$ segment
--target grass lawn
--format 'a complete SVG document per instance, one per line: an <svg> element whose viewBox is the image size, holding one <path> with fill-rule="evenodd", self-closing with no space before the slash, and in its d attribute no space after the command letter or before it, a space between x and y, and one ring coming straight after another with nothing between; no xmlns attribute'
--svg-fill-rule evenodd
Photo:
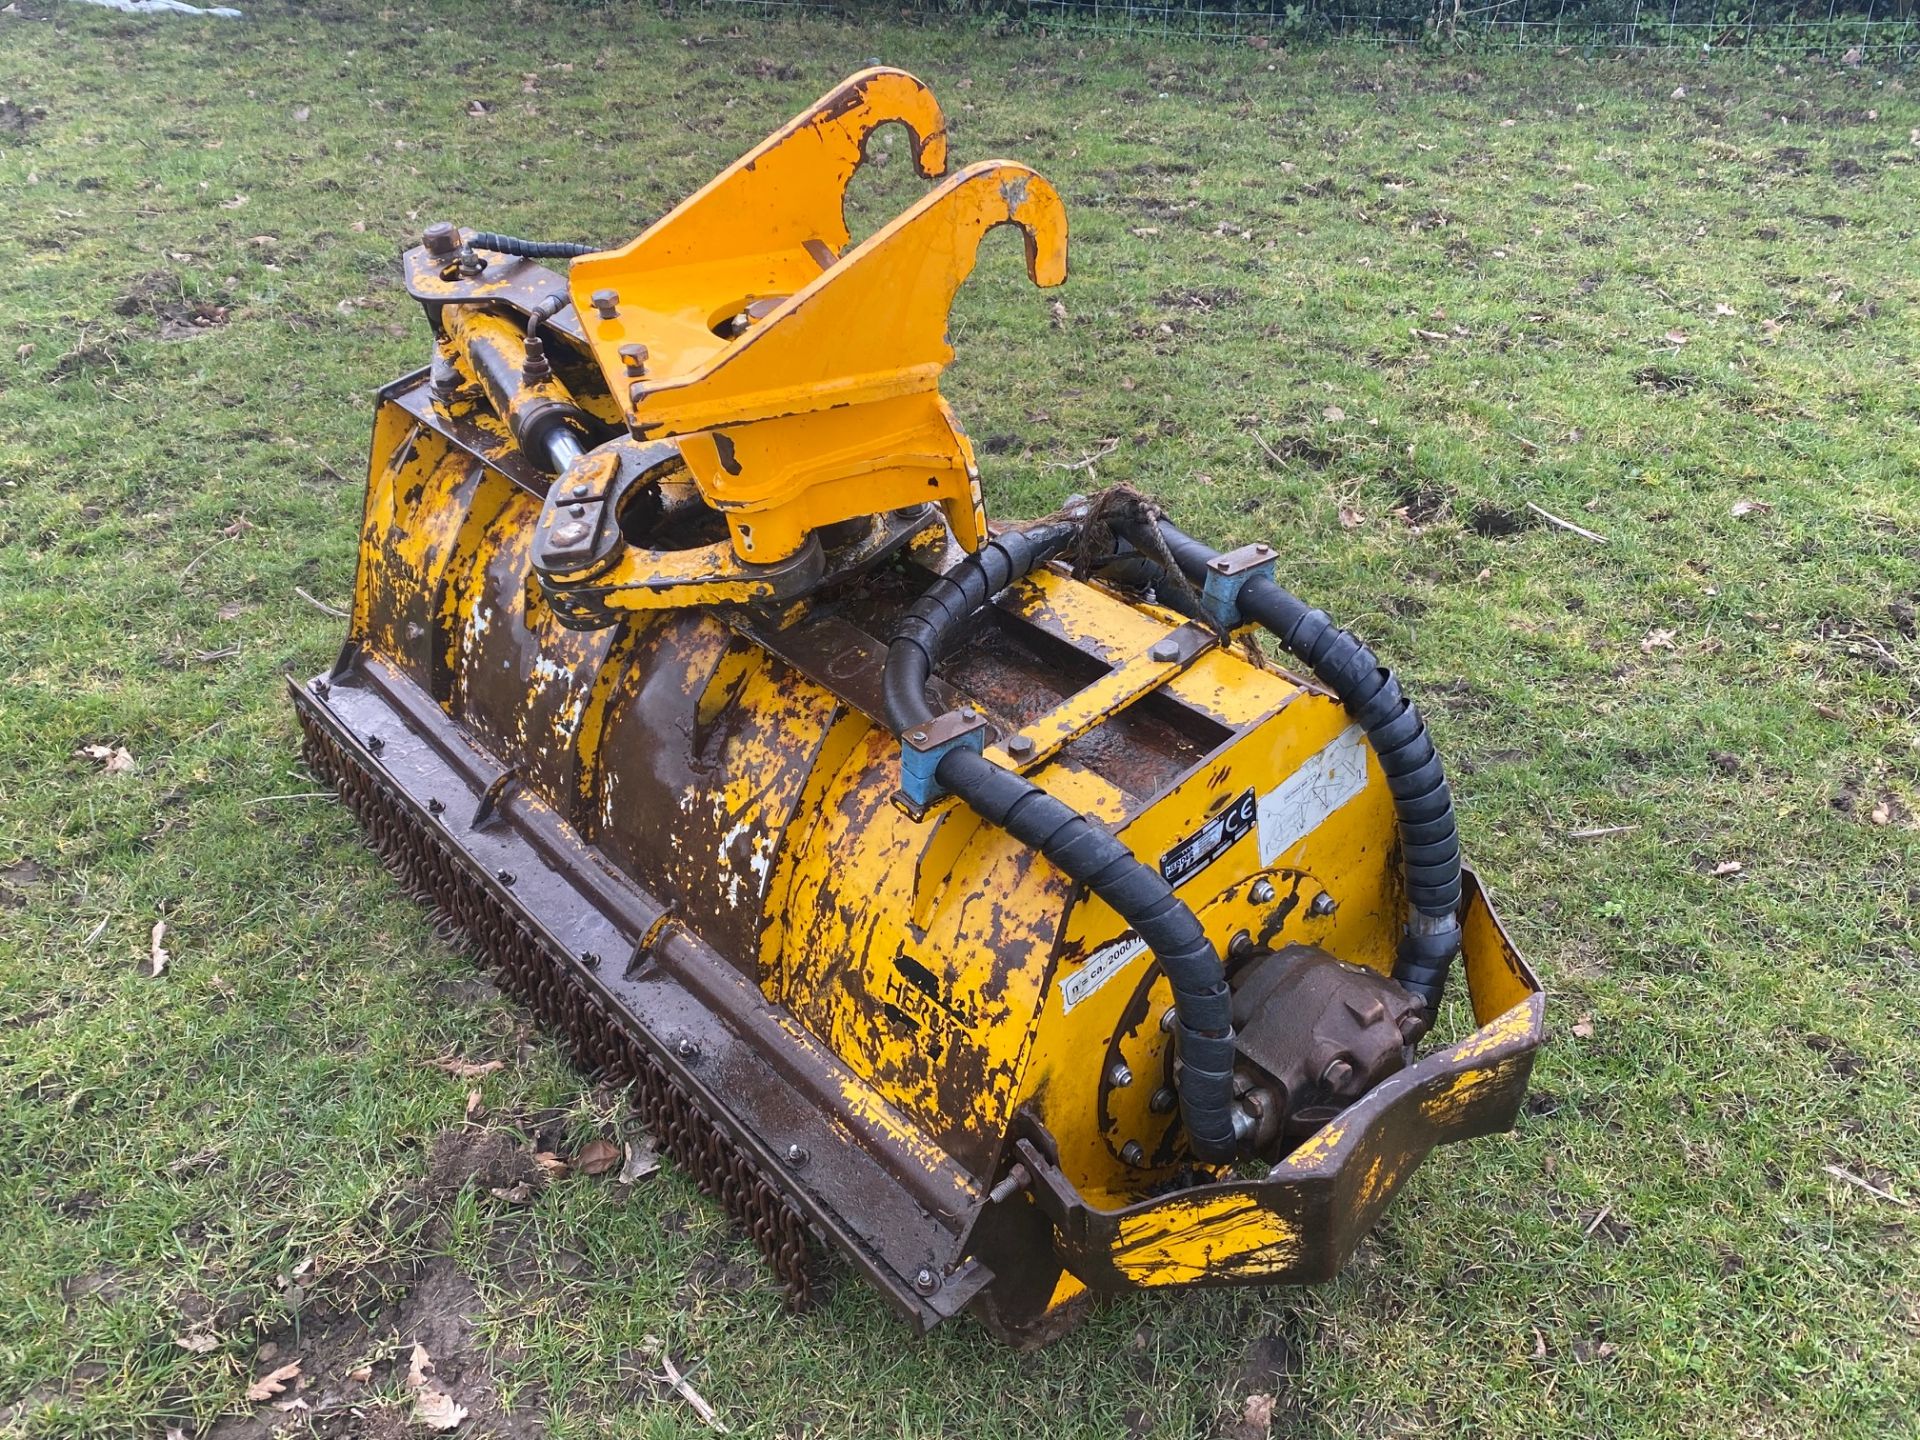
<svg viewBox="0 0 1920 1440"><path fill-rule="evenodd" d="M0 1434L407 1434L405 1340L422 1339L475 1434L699 1436L706 1425L659 1376L670 1356L736 1436L1220 1436L1289 1436L1920 1435L1920 830L1920 330L1920 103L1896 74L1713 61L1195 48L923 26L551 4L250 4L246 21L138 20L55 0L17 0L0 15L0 1088ZM282 682L332 658L350 593L372 389L424 360L427 328L400 288L397 251L434 218L538 237L619 242L869 56L918 71L948 104L956 158L1023 158L1060 184L1075 224L1070 285L1038 293L1000 235L958 306L950 395L976 435L997 514L1031 516L1098 482L1133 481L1214 542L1277 541L1287 581L1367 634L1427 704L1460 796L1466 845L1549 987L1554 1035L1518 1133L1436 1153L1339 1281L1315 1290L1166 1295L1112 1303L1051 1350L1020 1357L964 1322L917 1343L849 1276L822 1310L794 1319L717 1210L670 1168L630 1186L575 1171L519 1205L440 1174L447 1133L575 1155L621 1116L404 898L301 767ZM916 193L897 152L857 180L862 234ZM281 1393L253 1403L248 1386L298 1360Z"/></svg>

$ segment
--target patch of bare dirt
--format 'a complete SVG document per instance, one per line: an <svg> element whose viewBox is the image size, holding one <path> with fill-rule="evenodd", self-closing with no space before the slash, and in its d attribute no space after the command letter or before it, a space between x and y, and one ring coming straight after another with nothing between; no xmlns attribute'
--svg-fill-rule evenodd
<svg viewBox="0 0 1920 1440"><path fill-rule="evenodd" d="M166 340L191 339L228 323L231 308L220 299L192 299L187 296L181 278L170 270L156 270L138 278L129 290L115 302L114 312L124 317L151 316L158 326L159 338Z"/></svg>
<svg viewBox="0 0 1920 1440"><path fill-rule="evenodd" d="M32 127L45 117L46 111L41 107L24 107L9 98L0 98L0 139L17 139L25 136Z"/></svg>
<svg viewBox="0 0 1920 1440"><path fill-rule="evenodd" d="M52 878L52 872L30 859L23 858L0 867L0 909L15 909L24 907L28 899L28 892Z"/></svg>
<svg viewBox="0 0 1920 1440"><path fill-rule="evenodd" d="M429 1356L428 1383L467 1413L456 1433L468 1437L534 1437L544 1434L544 1422L533 1408L508 1409L502 1403L477 1332L484 1307L472 1282L448 1256L434 1256L386 1278L363 1272L328 1301L312 1303L297 1323L273 1332L255 1354L254 1372L264 1376L297 1362L299 1374L288 1376L280 1393L260 1402L251 1414L225 1417L208 1432L209 1440L263 1440L270 1436L365 1437L416 1437L433 1432L413 1420L409 1404L395 1404L390 1398L395 1389L405 1390L417 1345Z"/></svg>
<svg viewBox="0 0 1920 1440"><path fill-rule="evenodd" d="M470 1185L499 1198L524 1201L546 1185L547 1175L531 1147L500 1130L455 1129L444 1132L434 1139L428 1157L426 1184L429 1194L436 1199L449 1199Z"/></svg>

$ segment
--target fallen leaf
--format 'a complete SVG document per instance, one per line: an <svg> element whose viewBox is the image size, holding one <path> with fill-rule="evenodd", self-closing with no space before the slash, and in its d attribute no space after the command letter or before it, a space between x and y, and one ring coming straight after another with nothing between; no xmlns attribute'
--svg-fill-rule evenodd
<svg viewBox="0 0 1920 1440"><path fill-rule="evenodd" d="M575 1167L588 1176L599 1176L614 1168L622 1160L622 1152L620 1148L604 1138L596 1138L583 1147L575 1158Z"/></svg>
<svg viewBox="0 0 1920 1440"><path fill-rule="evenodd" d="M483 1091L479 1088L475 1087L470 1089L465 1112L467 1119L474 1120L484 1115Z"/></svg>
<svg viewBox="0 0 1920 1440"><path fill-rule="evenodd" d="M1677 329L1667 331L1664 338L1669 342L1676 345L1683 345L1688 343L1690 337L1684 332Z"/></svg>
<svg viewBox="0 0 1920 1440"><path fill-rule="evenodd" d="M1591 1014L1582 1014L1571 1027L1571 1033L1577 1038L1587 1039L1592 1037L1595 1032Z"/></svg>
<svg viewBox="0 0 1920 1440"><path fill-rule="evenodd" d="M18 346L16 350L16 359L20 362L25 362L36 352L36 346L29 341Z"/></svg>
<svg viewBox="0 0 1920 1440"><path fill-rule="evenodd" d="M1775 507L1769 502L1747 499L1741 499L1731 506L1730 513L1735 518L1744 518L1756 514L1764 514L1772 512Z"/></svg>
<svg viewBox="0 0 1920 1440"><path fill-rule="evenodd" d="M1718 316L1733 316L1736 312L1733 307L1723 302L1715 303L1714 310L1714 314Z"/></svg>
<svg viewBox="0 0 1920 1440"><path fill-rule="evenodd" d="M415 1393L412 1418L415 1422L433 1430L448 1431L456 1429L470 1413L449 1395L436 1389L426 1388Z"/></svg>
<svg viewBox="0 0 1920 1440"><path fill-rule="evenodd" d="M1050 304L1050 311L1053 325L1057 328L1064 328L1068 318L1068 312L1063 302L1056 300Z"/></svg>
<svg viewBox="0 0 1920 1440"><path fill-rule="evenodd" d="M90 759L102 765L105 773L116 774L128 772L134 768L134 758L125 746L110 746L98 744L86 744L74 752L76 758Z"/></svg>
<svg viewBox="0 0 1920 1440"><path fill-rule="evenodd" d="M1686 97L1688 92L1684 85L1675 88L1671 94L1670 98L1676 100L1682 99Z"/></svg>
<svg viewBox="0 0 1920 1440"><path fill-rule="evenodd" d="M1877 826L1885 826L1891 822L1891 809L1889 803L1883 799L1874 806L1869 815L1870 822Z"/></svg>
<svg viewBox="0 0 1920 1440"><path fill-rule="evenodd" d="M631 1142L625 1148L625 1162L616 1180L622 1184L631 1184L657 1173L660 1167L660 1160L650 1138L643 1136L639 1140Z"/></svg>
<svg viewBox="0 0 1920 1440"><path fill-rule="evenodd" d="M1350 530L1360 528L1366 523L1366 518L1363 512L1351 506L1341 505L1338 511L1338 519L1342 528Z"/></svg>
<svg viewBox="0 0 1920 1440"><path fill-rule="evenodd" d="M174 1343L179 1347L193 1354L206 1354L218 1348L219 1342L215 1335L205 1332L197 1332L182 1336L173 1336Z"/></svg>
<svg viewBox="0 0 1920 1440"><path fill-rule="evenodd" d="M505 1061L493 1060L482 1062L473 1062L451 1055L437 1058L429 1063L435 1068L442 1070L455 1078L476 1079L503 1069Z"/></svg>
<svg viewBox="0 0 1920 1440"><path fill-rule="evenodd" d="M1657 649L1675 650L1675 630L1656 628L1650 630L1640 643L1640 647L1645 654Z"/></svg>
<svg viewBox="0 0 1920 1440"><path fill-rule="evenodd" d="M301 1362L295 1360L281 1366L256 1380L246 1391L246 1398L256 1402L266 1400L283 1392L289 1382L301 1375Z"/></svg>
<svg viewBox="0 0 1920 1440"><path fill-rule="evenodd" d="M1137 238L1149 238L1157 236L1161 233L1159 227L1143 226L1130 229L1130 233Z"/></svg>
<svg viewBox="0 0 1920 1440"><path fill-rule="evenodd" d="M1324 408L1322 412L1323 418L1331 422L1345 421L1346 415L1343 409L1336 405L1331 405Z"/></svg>
<svg viewBox="0 0 1920 1440"><path fill-rule="evenodd" d="M1711 873L1715 877L1726 877L1738 874L1743 871L1743 863L1736 860L1727 860L1718 863L1714 866Z"/></svg>
<svg viewBox="0 0 1920 1440"><path fill-rule="evenodd" d="M1543 1333L1536 1327L1533 1332L1535 1343L1532 1355L1534 1359L1543 1359L1547 1354L1547 1347Z"/></svg>
<svg viewBox="0 0 1920 1440"><path fill-rule="evenodd" d="M236 210L243 207L249 203L248 197L243 194L236 193L230 200L219 202L221 208Z"/></svg>
<svg viewBox="0 0 1920 1440"><path fill-rule="evenodd" d="M365 233L367 228L365 220L359 220L352 223L348 228L354 233Z"/></svg>
<svg viewBox="0 0 1920 1440"><path fill-rule="evenodd" d="M480 117L491 113L494 107L492 102L480 99L473 99L468 102L465 108L465 113L472 117Z"/></svg>
<svg viewBox="0 0 1920 1440"><path fill-rule="evenodd" d="M410 1388L418 1389L426 1386L428 1373L434 1368L430 1354L423 1345L416 1343L412 1348L406 1382Z"/></svg>
<svg viewBox="0 0 1920 1440"><path fill-rule="evenodd" d="M242 514L222 529L220 534L230 539L235 538L257 527Z"/></svg>
<svg viewBox="0 0 1920 1440"><path fill-rule="evenodd" d="M292 112L292 118L297 123L304 123L310 119L311 113L310 107L302 106L295 108Z"/></svg>
<svg viewBox="0 0 1920 1440"><path fill-rule="evenodd" d="M1254 1393L1247 1395L1243 1403L1242 1418L1245 1430L1258 1434L1265 1434L1270 1432L1276 1397L1267 1393Z"/></svg>
<svg viewBox="0 0 1920 1440"><path fill-rule="evenodd" d="M150 939L150 977L157 977L165 973L170 963L171 954L162 944L168 927L164 921L156 921L152 929Z"/></svg>
<svg viewBox="0 0 1920 1440"><path fill-rule="evenodd" d="M531 1202L535 1192L527 1182L521 1182L509 1187L490 1187L489 1194L495 1198L511 1204L522 1205Z"/></svg>
<svg viewBox="0 0 1920 1440"><path fill-rule="evenodd" d="M219 621L226 622L238 618L248 607L242 602L234 601L221 606L216 613L216 617Z"/></svg>
<svg viewBox="0 0 1920 1440"><path fill-rule="evenodd" d="M372 1366L363 1364L352 1369L347 1372L348 1378L358 1383L367 1383L372 1377Z"/></svg>
<svg viewBox="0 0 1920 1440"><path fill-rule="evenodd" d="M1476 580L1483 583L1489 580L1492 575L1491 567L1483 567L1476 576Z"/></svg>
<svg viewBox="0 0 1920 1440"><path fill-rule="evenodd" d="M569 1167L567 1160L552 1152L538 1152L535 1156L536 1161L542 1166L551 1178L561 1178L567 1174Z"/></svg>

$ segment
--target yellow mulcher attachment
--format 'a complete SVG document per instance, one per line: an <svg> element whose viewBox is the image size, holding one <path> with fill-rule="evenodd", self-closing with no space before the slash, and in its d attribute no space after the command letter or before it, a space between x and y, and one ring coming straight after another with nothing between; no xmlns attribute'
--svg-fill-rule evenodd
<svg viewBox="0 0 1920 1440"><path fill-rule="evenodd" d="M1541 1037L1542 997L1460 854L1449 790L1420 715L1366 646L1283 588L1267 545L1216 554L1123 490L1022 529L988 526L973 450L939 390L948 309L990 228L1016 227L1036 285L1065 280L1068 226L1058 192L1024 165L988 160L947 175L895 221L855 246L843 221L844 189L877 125L902 122L923 176L946 174L945 123L926 87L900 71L856 74L624 248L599 253L434 225L404 263L437 338L434 362L380 394L350 636L331 672L294 691L311 765L337 787L395 871L466 933L509 988L632 1097L657 1140L749 1231L798 1303L811 1294L817 1241L827 1241L921 1330L967 1309L1015 1339L1052 1334L1088 1292L1199 1284L1308 1282L1330 1277L1432 1146L1510 1127ZM1442 988L1457 970L1477 1029L1434 1044ZM1265 667L1247 638L1277 640L1299 673Z"/></svg>

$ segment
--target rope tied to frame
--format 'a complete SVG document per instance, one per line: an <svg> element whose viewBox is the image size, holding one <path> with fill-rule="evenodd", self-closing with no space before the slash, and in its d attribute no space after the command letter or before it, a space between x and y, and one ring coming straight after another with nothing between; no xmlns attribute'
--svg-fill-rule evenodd
<svg viewBox="0 0 1920 1440"><path fill-rule="evenodd" d="M1084 580L1119 554L1122 537L1159 570L1154 587L1173 590L1183 602L1177 607L1208 625L1223 650L1234 649L1235 636L1203 607L1201 596L1170 551L1158 525L1165 512L1153 497L1122 481L1075 501L1031 524L1037 526L1069 523L1079 527L1070 555L1073 578ZM1250 633L1245 638L1245 650L1256 667L1267 669L1265 658Z"/></svg>

